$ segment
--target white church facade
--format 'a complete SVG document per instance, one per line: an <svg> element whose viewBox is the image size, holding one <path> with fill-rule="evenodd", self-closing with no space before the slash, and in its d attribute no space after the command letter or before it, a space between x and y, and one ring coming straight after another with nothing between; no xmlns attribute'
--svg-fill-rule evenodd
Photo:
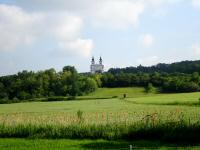
<svg viewBox="0 0 200 150"><path fill-rule="evenodd" d="M91 63L90 70L90 71L92 74L99 73L103 73L104 69L103 61L101 57L100 56L99 63L100 64L96 64L93 56Z"/></svg>

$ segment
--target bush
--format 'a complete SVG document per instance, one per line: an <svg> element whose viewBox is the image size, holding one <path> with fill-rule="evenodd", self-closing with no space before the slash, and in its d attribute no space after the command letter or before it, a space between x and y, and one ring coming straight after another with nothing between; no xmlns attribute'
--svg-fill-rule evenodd
<svg viewBox="0 0 200 150"><path fill-rule="evenodd" d="M32 95L31 97L30 93L24 91L20 91L17 97L21 100L24 100L32 98Z"/></svg>
<svg viewBox="0 0 200 150"><path fill-rule="evenodd" d="M45 100L50 102L53 101L62 101L69 100L67 98L63 97L49 97Z"/></svg>
<svg viewBox="0 0 200 150"><path fill-rule="evenodd" d="M149 93L156 91L155 90L154 85L153 87L152 83L148 83L148 86L146 88L146 92Z"/></svg>
<svg viewBox="0 0 200 150"><path fill-rule="evenodd" d="M6 104L10 102L6 99L0 99L0 104Z"/></svg>
<svg viewBox="0 0 200 150"><path fill-rule="evenodd" d="M162 88L164 92L195 92L199 91L200 88L199 85L193 82L178 80L171 80L173 81L169 81L164 84L163 88Z"/></svg>
<svg viewBox="0 0 200 150"><path fill-rule="evenodd" d="M118 96L112 96L112 98L118 98Z"/></svg>
<svg viewBox="0 0 200 150"><path fill-rule="evenodd" d="M70 96L66 99L69 100L75 100L76 98L76 96Z"/></svg>
<svg viewBox="0 0 200 150"><path fill-rule="evenodd" d="M79 123L83 123L83 111L79 110L77 112L78 121Z"/></svg>

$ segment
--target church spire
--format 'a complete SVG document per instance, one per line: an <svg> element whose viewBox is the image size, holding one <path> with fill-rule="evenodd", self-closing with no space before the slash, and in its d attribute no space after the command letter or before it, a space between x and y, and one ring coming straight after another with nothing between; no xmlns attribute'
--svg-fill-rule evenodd
<svg viewBox="0 0 200 150"><path fill-rule="evenodd" d="M99 63L100 64L102 65L103 60L102 59L100 56Z"/></svg>
<svg viewBox="0 0 200 150"><path fill-rule="evenodd" d="M92 59L91 64L94 65L95 63L94 57L92 57Z"/></svg>

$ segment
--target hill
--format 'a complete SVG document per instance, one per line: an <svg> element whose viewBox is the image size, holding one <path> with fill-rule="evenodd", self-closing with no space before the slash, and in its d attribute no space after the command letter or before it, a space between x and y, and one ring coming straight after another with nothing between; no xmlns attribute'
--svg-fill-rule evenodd
<svg viewBox="0 0 200 150"><path fill-rule="evenodd" d="M128 73L135 73L142 72L149 73L158 72L175 73L185 73L190 74L196 72L200 73L200 60L195 60L197 61L184 61L172 63L170 64L160 63L156 65L152 66L141 66L141 65L137 67L133 67L119 68L112 68L107 72L114 73L121 73L119 72Z"/></svg>

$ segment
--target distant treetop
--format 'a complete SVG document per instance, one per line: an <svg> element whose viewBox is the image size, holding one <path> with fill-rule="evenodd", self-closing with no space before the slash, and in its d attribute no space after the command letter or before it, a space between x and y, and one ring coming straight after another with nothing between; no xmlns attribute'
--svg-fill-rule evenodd
<svg viewBox="0 0 200 150"><path fill-rule="evenodd" d="M110 73L114 73L112 74L118 73L122 73L120 72L127 73L135 73L142 72L149 73L158 72L175 73L185 73L190 74L196 72L200 73L200 60L195 60L197 61L185 61L177 62L170 64L160 63L156 65L152 66L145 66L139 65L138 67L134 67L118 68L112 68L107 71Z"/></svg>

